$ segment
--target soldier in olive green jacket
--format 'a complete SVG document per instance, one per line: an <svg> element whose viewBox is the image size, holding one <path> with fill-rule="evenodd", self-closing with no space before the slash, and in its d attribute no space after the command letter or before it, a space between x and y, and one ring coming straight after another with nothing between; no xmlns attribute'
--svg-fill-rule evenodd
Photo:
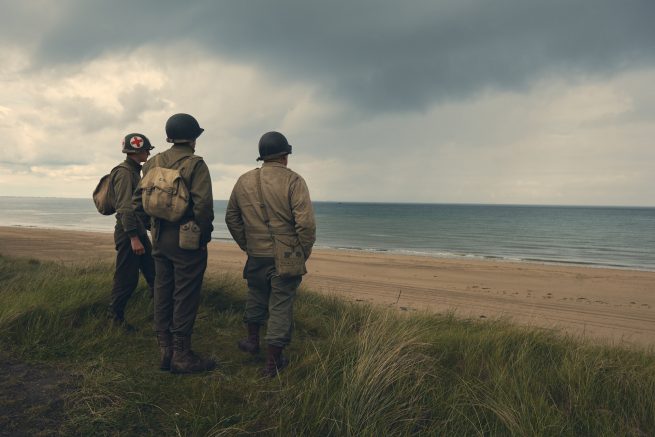
<svg viewBox="0 0 655 437"><path fill-rule="evenodd" d="M275 376L288 362L282 354L283 349L291 341L293 300L306 270L302 264L302 272L295 276L281 276L277 270L273 238L296 240L305 260L311 255L316 229L313 209L306 183L302 177L287 167L289 155L292 149L283 135L277 132L267 132L259 141L259 159L264 161L262 167L248 172L241 176L235 185L228 203L225 219L229 231L241 249L249 255L243 272L248 284L249 292L244 318L248 331L248 337L238 342L239 349L256 355L259 351L259 327L267 322L266 342L268 347L266 365L262 372L267 376Z"/></svg>
<svg viewBox="0 0 655 437"><path fill-rule="evenodd" d="M189 206L180 221L172 222L156 217L150 217L153 239L153 254L156 269L154 321L160 352L160 370L169 370L173 373L190 373L208 371L216 367L215 360L203 358L191 350L191 336L199 305L201 288L207 264L207 245L211 239L214 215L211 177L206 163L194 153L197 139L203 131L195 118L187 114L174 114L166 123L167 142L173 143L171 148L153 157L143 168L144 176L155 167L178 170L189 192ZM180 226L192 220L200 229L200 243L197 249L180 249ZM142 200L144 190L140 186L134 193L133 206L136 211L145 213Z"/></svg>
<svg viewBox="0 0 655 437"><path fill-rule="evenodd" d="M141 179L141 163L146 162L153 148L145 134L131 133L124 138L122 152L127 154L126 159L111 171L111 180L116 206L116 222L114 236L115 246L117 251L115 272L109 314L115 324L119 325L130 331L135 328L125 322L124 316L125 308L138 283L139 277L139 271L141 271L152 293L155 276L154 262L151 253L152 247L143 222L147 217L138 218L132 208L132 196Z"/></svg>

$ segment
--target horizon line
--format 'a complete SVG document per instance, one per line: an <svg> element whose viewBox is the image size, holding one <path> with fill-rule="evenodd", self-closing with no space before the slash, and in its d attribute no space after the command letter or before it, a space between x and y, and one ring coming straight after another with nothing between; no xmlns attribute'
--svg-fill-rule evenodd
<svg viewBox="0 0 655 437"><path fill-rule="evenodd" d="M579 207L602 208L644 208L646 209L655 208L655 205L631 205L627 204L623 205L609 204L558 204L554 203L550 204L540 203L500 203L478 202L447 202L399 201L344 200L317 200L315 199L311 202L327 203L350 204L386 204L409 205L450 205L473 206L523 206L546 207ZM55 199L87 199L91 200L90 197L71 197L49 196L28 196L0 195L0 198L12 198ZM222 201L227 202L229 199L214 199L214 201Z"/></svg>

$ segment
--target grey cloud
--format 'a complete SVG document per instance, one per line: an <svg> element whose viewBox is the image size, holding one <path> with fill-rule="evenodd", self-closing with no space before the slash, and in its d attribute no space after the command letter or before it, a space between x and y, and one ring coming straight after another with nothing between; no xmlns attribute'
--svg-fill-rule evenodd
<svg viewBox="0 0 655 437"><path fill-rule="evenodd" d="M36 104L56 114L55 121L31 120L33 122L50 124L50 129L57 131L70 127L85 133L92 133L113 128L123 128L126 123L133 123L140 122L144 114L149 111L156 111L167 108L168 104L158 96L158 92L140 84L122 91L118 90L118 100L121 105L121 112L113 112L101 106L93 99L88 97L76 96L61 98L54 100L44 97L36 100Z"/></svg>
<svg viewBox="0 0 655 437"><path fill-rule="evenodd" d="M169 103L162 99L157 92L139 83L132 89L121 92L118 99L122 106L123 110L120 116L116 121L116 126L123 125L128 122L140 122L145 112L150 111L156 111L165 109L169 107Z"/></svg>
<svg viewBox="0 0 655 437"><path fill-rule="evenodd" d="M90 59L104 52L129 50L147 43L167 44L182 39L195 41L209 51L256 66L283 80L315 83L323 95L344 99L366 112L421 110L438 100L465 98L488 87L512 89L524 87L546 75L557 74L606 75L637 65L651 65L655 60L655 3L651 0L630 0L619 2L612 0L562 0L535 2L520 0L466 0L397 2L375 0L319 2L293 1L199 1L188 3L173 1L113 2L80 0L65 3L56 23L46 23L38 50L37 65Z"/></svg>

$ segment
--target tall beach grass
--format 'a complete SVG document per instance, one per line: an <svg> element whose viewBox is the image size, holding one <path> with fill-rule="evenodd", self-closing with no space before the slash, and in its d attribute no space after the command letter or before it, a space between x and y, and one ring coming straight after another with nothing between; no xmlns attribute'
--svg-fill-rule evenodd
<svg viewBox="0 0 655 437"><path fill-rule="evenodd" d="M655 357L652 350L628 349L590 343L545 331L516 326L501 320L489 321L460 320L448 314L405 313L344 301L302 289L295 307L295 337L288 353L292 365L276 379L263 379L258 374L264 360L239 353L235 342L243 335L242 316L246 291L242 279L228 275L208 277L193 338L195 350L218 357L220 370L204 375L178 376L157 370L158 352L151 325L152 304L142 284L129 304L126 318L140 330L132 335L110 326L105 316L113 271L111 265L99 264L70 266L0 257L0 346L15 359L65 370L76 382L65 395L66 416L57 432L66 435L307 435L316 436L447 435L574 436L655 435Z"/></svg>

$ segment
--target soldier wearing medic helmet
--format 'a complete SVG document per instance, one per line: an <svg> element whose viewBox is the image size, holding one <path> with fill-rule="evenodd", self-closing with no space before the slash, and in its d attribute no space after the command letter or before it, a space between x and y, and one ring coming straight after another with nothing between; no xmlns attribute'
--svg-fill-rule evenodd
<svg viewBox="0 0 655 437"><path fill-rule="evenodd" d="M247 328L248 336L237 343L239 349L247 353L258 354L260 349L260 327L266 325L267 358L265 366L262 370L263 375L273 377L289 363L282 353L291 340L293 303L297 289L306 270L304 263L310 256L315 239L316 225L311 201L306 183L302 177L287 167L292 148L285 136L278 132L268 132L262 136L259 142L259 161L264 161L261 167L247 172L240 177L234 187L227 206L225 220L228 228L235 241L248 256L243 274L248 286L248 299L243 320ZM297 257L294 268L285 270L280 260L280 247L284 258ZM285 253L285 246L294 248Z"/></svg>
<svg viewBox="0 0 655 437"><path fill-rule="evenodd" d="M117 251L115 272L109 314L114 324L122 327L129 331L135 329L125 321L125 308L138 283L140 270L144 277L152 294L155 276L154 262L151 253L151 244L146 231L146 218L137 216L132 207L132 196L141 179L141 163L146 162L153 147L145 135L138 133L132 133L125 136L122 143L122 152L126 154L126 159L113 169L111 173L111 180L116 206L116 222L114 236L115 246Z"/></svg>
<svg viewBox="0 0 655 437"><path fill-rule="evenodd" d="M154 322L160 353L159 369L175 373L193 373L213 370L216 366L215 361L198 355L191 350L191 336L200 300L200 293L207 262L207 245L211 239L214 215L211 177L207 166L201 157L195 155L196 141L204 130L193 116L181 113L170 116L165 127L167 140L172 146L154 157L143 166L144 177L153 169L158 167L177 171L188 190L190 199L188 207L179 221L171 222L162 218L150 217L153 239L153 254L156 272ZM199 230L200 236L197 249L180 248L180 231L190 226ZM136 211L144 212L143 199L143 190L140 186L134 193L133 206Z"/></svg>

